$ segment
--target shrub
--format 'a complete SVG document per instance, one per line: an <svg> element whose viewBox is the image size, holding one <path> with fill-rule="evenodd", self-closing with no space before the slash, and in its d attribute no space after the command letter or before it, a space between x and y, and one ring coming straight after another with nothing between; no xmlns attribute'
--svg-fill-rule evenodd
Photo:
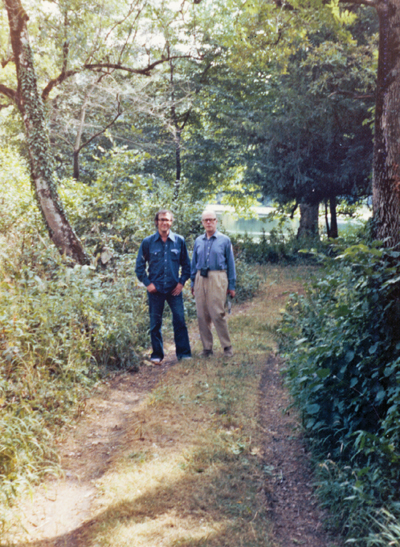
<svg viewBox="0 0 400 547"><path fill-rule="evenodd" d="M256 293L260 285L263 280L262 276L254 265L255 264L249 264L241 258L237 258L235 263L237 279L236 284L236 292L235 301L239 303L252 298Z"/></svg>
<svg viewBox="0 0 400 547"><path fill-rule="evenodd" d="M319 458L332 462L320 468L320 489L328 506L336 504L335 515L341 515L340 525L354 544L364 545L367 532L375 526L373 518L375 509L394 507L398 500L398 486L400 479L399 421L400 417L400 332L398 328L400 283L399 252L382 250L377 243L370 247L359 243L345 250L334 259L325 259L325 272L312 284L305 297L293 296L285 313L279 332L281 351L285 353L287 361L286 376L287 382L302 413L304 427L311 442L318 450Z"/></svg>
<svg viewBox="0 0 400 547"><path fill-rule="evenodd" d="M86 266L71 268L65 266L54 248L46 249L36 240L28 259L26 250L22 253L9 249L9 260L5 260L3 249L3 264L0 270L0 404L2 412L0 423L2 446L0 454L0 503L9 502L18 490L44 473L57 468L53 439L59 428L74 419L94 382L112 368L137 368L141 352L148 343L148 316L144 290L138 287L133 276L133 261L129 256L110 272L99 272ZM30 265L34 254L36 262L34 268Z"/></svg>
<svg viewBox="0 0 400 547"><path fill-rule="evenodd" d="M291 227L285 227L285 223L281 222L278 226L272 229L268 235L264 229L259 241L252 238L246 234L243 236L233 236L231 237L236 253L246 261L250 263L264 264L269 263L281 263L292 264L306 259L314 260L314 255L305 253L304 250L321 246L321 243L314 240L302 240L297 238Z"/></svg>

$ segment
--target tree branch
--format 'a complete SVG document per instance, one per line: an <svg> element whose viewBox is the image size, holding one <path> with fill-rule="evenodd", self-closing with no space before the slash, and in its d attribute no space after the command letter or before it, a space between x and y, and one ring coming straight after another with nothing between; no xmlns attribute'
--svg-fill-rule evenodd
<svg viewBox="0 0 400 547"><path fill-rule="evenodd" d="M120 102L119 97L117 97L118 103L118 108L116 116L113 119L110 123L101 130L95 134L91 137L79 147L78 152L79 152L91 142L100 135L104 133L107 129L111 127L122 114L121 106Z"/></svg>
<svg viewBox="0 0 400 547"><path fill-rule="evenodd" d="M339 3L344 4L342 3L349 4L353 4L364 5L376 8L378 8L379 2L379 0L339 0Z"/></svg>
<svg viewBox="0 0 400 547"><path fill-rule="evenodd" d="M65 81L65 80L79 72L79 70L69 70L62 72L58 77L52 80L50 80L42 92L42 96L43 102L47 100L49 95L53 88L59 85Z"/></svg>
<svg viewBox="0 0 400 547"><path fill-rule="evenodd" d="M18 96L16 91L2 84L0 84L0 94L4 95L10 99L14 102L18 103Z"/></svg>
<svg viewBox="0 0 400 547"><path fill-rule="evenodd" d="M359 94L352 92L338 89L338 90L332 93L328 96L329 98L336 95L342 95L347 96L351 98L359 100L373 99L377 98L375 94Z"/></svg>
<svg viewBox="0 0 400 547"><path fill-rule="evenodd" d="M7 65L10 62L14 61L14 57L12 53L13 52L9 52L6 57L2 59L1 64L2 68L4 69Z"/></svg>
<svg viewBox="0 0 400 547"><path fill-rule="evenodd" d="M275 0L275 4L277 8L281 8L286 10L293 11L294 9L294 7L285 0Z"/></svg>
<svg viewBox="0 0 400 547"><path fill-rule="evenodd" d="M85 64L83 68L90 70L103 69L101 68L107 69L122 70L130 73L143 75L148 76L153 69L160 64L176 59L188 58L192 58L192 55L183 55L168 57L164 57L158 60L151 63L146 67L137 69L125 66L118 63L97 63Z"/></svg>
<svg viewBox="0 0 400 547"><path fill-rule="evenodd" d="M295 211L297 210L299 204L298 203L296 199L295 205L291 208L290 213L290 219L292 219L293 221Z"/></svg>
<svg viewBox="0 0 400 547"><path fill-rule="evenodd" d="M121 63L85 63L81 69L63 71L57 78L50 80L42 92L42 100L47 100L49 95L53 88L61 84L68 78L77 74L83 70L94 70L98 71L102 69L122 70L134 74L138 74L146 76L149 76L150 72L158 65L171 60L186 58L195 58L191 54L187 55L181 55L163 58L156 61L143 68L134 69L120 64Z"/></svg>
<svg viewBox="0 0 400 547"><path fill-rule="evenodd" d="M211 68L212 64L213 63L209 62L201 75L199 82L195 90L195 96L196 94L197 96L201 89L200 84L202 84L209 69ZM188 111L186 113L181 124L180 131L183 131L187 122L192 111L192 107L190 107Z"/></svg>
<svg viewBox="0 0 400 547"><path fill-rule="evenodd" d="M136 8L138 4L138 0L133 0L133 1L130 6L126 15L122 20L116 22L111 28L107 34L104 40L104 42L106 42L117 26L122 25L130 16ZM143 10L143 7L139 9L138 8L137 13L134 21L135 23ZM131 27L132 28L133 24Z"/></svg>

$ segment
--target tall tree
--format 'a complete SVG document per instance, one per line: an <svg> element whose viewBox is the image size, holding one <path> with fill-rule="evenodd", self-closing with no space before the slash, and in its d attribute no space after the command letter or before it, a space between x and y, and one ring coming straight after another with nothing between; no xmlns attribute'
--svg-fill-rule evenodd
<svg viewBox="0 0 400 547"><path fill-rule="evenodd" d="M62 254L66 254L79 263L84 264L89 261L81 243L72 229L63 210L58 194L56 190L52 173L52 163L43 103L39 93L27 26L28 17L22 6L20 0L5 0L8 15L13 56L16 67L18 86L16 92L6 88L0 90L10 98L14 100L21 112L26 132L32 180L35 189L38 202L53 241Z"/></svg>
<svg viewBox="0 0 400 547"><path fill-rule="evenodd" d="M352 2L370 6L376 9L379 20L379 50L375 118L375 130L373 172L373 211L377 238L383 240L388 247L400 243L400 119L399 115L400 109L400 0L361 0Z"/></svg>
<svg viewBox="0 0 400 547"><path fill-rule="evenodd" d="M317 20L304 16L302 27L292 12L277 12L272 4L252 2L245 5L242 13L237 9L239 21L233 19L237 40L229 36L210 33L211 44L219 39L221 53L214 61L209 73L208 89L203 92L204 127L214 128L215 137L225 146L224 173L241 169L243 185L250 191L257 186L263 190L264 195L284 204L296 201L303 217L300 231L314 233L318 226L318 202L329 201L332 214L329 235L336 236L335 217L337 197L353 200L369 194L372 153L372 134L369 126L363 123L370 115L368 109L373 106L375 79L370 67L374 52L374 21L368 21L369 29L356 27L355 17L350 14L345 18L347 29L343 30L344 21L332 22L332 11L326 8L324 17ZM216 5L211 20L219 13ZM292 27L288 24L294 17L296 22ZM267 26L272 20L276 24Z"/></svg>
<svg viewBox="0 0 400 547"><path fill-rule="evenodd" d="M6 83L0 83L0 93L9 101L0 106L15 105L21 114L26 134L26 146L29 156L33 183L40 207L51 237L58 249L80 263L86 263L88 259L80 242L69 224L64 212L54 184L51 152L49 144L44 104L59 87L69 80L86 71L98 73L99 79L116 71L131 75L148 75L158 67L170 59L162 44L152 45L151 32L156 39L160 33L154 26L154 13L158 11L146 0L128 0L117 5L112 2L100 4L94 0L75 2L64 0L53 7L43 2L34 6L35 11L42 9L42 18L36 38L36 45L41 44L44 60L38 67L43 92L39 92L38 79L27 26L28 16L19 0L4 0L7 12L13 53L3 50L2 68L14 63L16 68L16 79L7 72ZM83 144L88 144L88 138L82 144L82 130L86 105L83 103L74 148L76 175L78 174L78 156ZM150 45L145 44L137 45L139 40L150 40ZM178 53L176 57L190 57L190 53ZM48 34L42 31L43 27L49 30ZM114 121L120 114L119 109Z"/></svg>
<svg viewBox="0 0 400 547"><path fill-rule="evenodd" d="M333 15L338 19L347 9L355 12L360 5L372 8L376 11L379 22L379 47L376 88L374 138L372 193L373 197L373 215L375 235L378 239L383 240L386 246L396 245L400 243L400 150L398 144L400 140L400 119L398 115L400 107L400 0L339 0L329 3L322 1L305 6L307 10L313 11L317 20L319 12L331 7ZM299 0L293 0L286 2L275 1L281 11L287 9L291 18L302 13L303 3ZM341 13L339 6L345 8Z"/></svg>
<svg viewBox="0 0 400 547"><path fill-rule="evenodd" d="M354 69L355 60L353 56L340 55L340 49L329 45L336 54L336 62L330 61L329 66L323 60L318 62L311 49L311 60L296 54L288 66L288 73L278 78L276 83L271 84L272 89L270 107L265 113L264 134L254 139L265 156L258 161L263 168L265 192L282 203L294 202L300 206L301 218L299 236L310 234L315 236L318 228L318 203L330 203L331 222L327 223L328 235L337 238L336 203L339 199L354 202L370 194L370 180L372 156L372 135L369 125L363 123L368 117L368 107L372 105L373 94L350 90L365 78L363 72ZM308 62L312 65L309 71Z"/></svg>

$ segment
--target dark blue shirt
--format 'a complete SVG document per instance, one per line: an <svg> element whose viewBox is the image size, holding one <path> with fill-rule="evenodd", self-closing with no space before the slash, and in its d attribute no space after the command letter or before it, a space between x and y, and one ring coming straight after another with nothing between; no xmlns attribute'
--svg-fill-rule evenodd
<svg viewBox="0 0 400 547"><path fill-rule="evenodd" d="M206 234L200 236L195 240L191 265L191 274L192 286L194 283L197 271L203 268L208 268L211 270L226 270L228 279L228 290L235 290L236 276L235 266L232 246L229 237L216 230L208 240Z"/></svg>
<svg viewBox="0 0 400 547"><path fill-rule="evenodd" d="M190 276L190 262L184 238L170 231L167 241L164 244L158 231L156 233L145 238L142 242L137 256L135 272L138 278L146 287L151 283L154 284L158 292L166 294L172 291L178 283L184 285ZM148 272L145 270L148 263Z"/></svg>

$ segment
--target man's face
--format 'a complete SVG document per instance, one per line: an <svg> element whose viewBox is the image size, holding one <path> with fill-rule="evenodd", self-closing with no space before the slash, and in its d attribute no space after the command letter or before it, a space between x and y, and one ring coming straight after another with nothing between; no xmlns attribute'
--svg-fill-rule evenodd
<svg viewBox="0 0 400 547"><path fill-rule="evenodd" d="M215 215L211 213L205 213L202 217L202 223L205 230L208 236L213 235L216 230L217 226L217 219Z"/></svg>
<svg viewBox="0 0 400 547"><path fill-rule="evenodd" d="M158 216L157 226L158 230L161 235L168 235L172 224L172 218L170 214L168 213L163 213Z"/></svg>

